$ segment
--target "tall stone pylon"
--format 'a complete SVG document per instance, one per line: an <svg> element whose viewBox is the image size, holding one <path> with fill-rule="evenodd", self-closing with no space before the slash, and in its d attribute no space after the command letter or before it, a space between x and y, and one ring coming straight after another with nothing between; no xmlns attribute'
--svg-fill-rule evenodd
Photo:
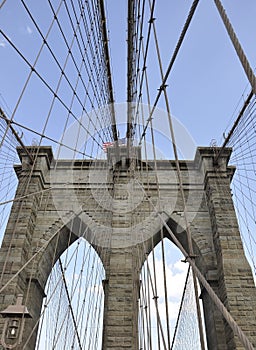
<svg viewBox="0 0 256 350"><path fill-rule="evenodd" d="M103 282L105 295L102 350L132 349L138 350L138 304L141 267L154 246L160 243L162 224L158 217L160 214L181 244L188 251L182 202L178 188L177 171L175 161L165 160L142 162L139 148L133 148L133 157L127 157L127 148L121 145L117 153L113 147L108 149L108 159L95 162L88 160L54 160L51 148L44 146L29 151L38 153L32 172L28 157L22 149L18 149L21 164L15 167L19 182L16 194L17 199L23 196L26 188L26 197L21 200L14 201L0 252L1 291L0 302L0 311L3 317L0 321L1 344L21 350L27 341L26 350L34 350L37 336L37 327L45 291L45 286L53 265L68 246L78 239L82 228L86 239L92 244L102 260L106 273L106 278ZM198 148L194 160L179 162L186 201L186 206L195 255L195 263L225 306L251 342L256 348L256 293L251 270L244 253L231 195L230 184L235 168L228 166L231 149L225 149L217 165L214 162L215 153L213 148ZM206 291L202 287L201 294L204 309L206 336L209 350L217 349L224 350L244 349L239 339L222 316ZM27 317L19 318L16 307L26 312ZM171 239L168 231L164 228L164 236Z"/></svg>

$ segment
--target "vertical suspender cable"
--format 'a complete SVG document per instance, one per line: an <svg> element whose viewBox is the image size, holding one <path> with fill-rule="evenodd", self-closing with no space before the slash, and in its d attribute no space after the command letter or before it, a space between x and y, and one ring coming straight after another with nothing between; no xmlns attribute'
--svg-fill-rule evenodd
<svg viewBox="0 0 256 350"><path fill-rule="evenodd" d="M104 44L104 50L106 63L107 73L108 84L109 96L109 101L108 101L111 105L111 114L112 128L113 140L116 141L118 140L118 134L116 126L116 122L115 111L113 103L114 103L113 88L112 80L111 76L110 58L109 53L108 42L108 38L106 24L106 20L104 4L104 0L99 0L100 8L100 12L102 24L102 32Z"/></svg>
<svg viewBox="0 0 256 350"><path fill-rule="evenodd" d="M186 230L189 255L193 260L194 256L192 241L192 237L188 220L188 217L186 209L186 203L183 184L179 162L177 149L175 135L172 120L168 98L164 82L162 85L164 93L165 100L168 117L169 124L173 149L177 171L178 179L180 194L181 194L183 207ZM197 281L193 269L192 270L193 278L197 311L201 348L203 350L205 349L202 322L198 297L198 292ZM156 33L155 22L153 25L155 42L160 70L162 82L164 80L164 76L163 71L162 64L159 47Z"/></svg>
<svg viewBox="0 0 256 350"><path fill-rule="evenodd" d="M170 61L166 72L162 80L162 83L158 90L159 90L158 94L157 95L152 109L140 139L139 144L141 144L142 140L145 136L148 126L152 117L162 93L167 80L172 68L177 56L182 44L190 24L197 7L199 0L194 0L192 4L187 18L179 38L173 54Z"/></svg>
<svg viewBox="0 0 256 350"><path fill-rule="evenodd" d="M246 74L253 90L254 94L256 93L256 78L254 73L245 54L241 45L230 22L228 17L224 9L220 0L214 0L216 6L222 19L227 31L230 38L233 44L239 58Z"/></svg>

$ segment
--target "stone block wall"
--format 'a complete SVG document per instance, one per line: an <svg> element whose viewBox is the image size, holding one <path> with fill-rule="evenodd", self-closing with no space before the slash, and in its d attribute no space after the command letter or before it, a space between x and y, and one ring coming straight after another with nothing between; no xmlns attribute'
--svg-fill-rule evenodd
<svg viewBox="0 0 256 350"><path fill-rule="evenodd" d="M94 162L90 160L63 160L55 161L50 147L39 147L37 161L30 176L31 166L25 153L20 149L21 166L16 167L19 183L16 196L20 197L25 193L37 193L14 203L0 253L0 267L2 286L11 279L35 253L35 258L12 281L4 290L0 298L0 306L1 310L14 303L18 294L24 294L24 301L33 318L25 321L24 342L34 328L33 334L25 349L32 350L35 346L36 332L47 279L56 260L78 237L82 236L92 244L100 256L106 271L106 280L104 281L105 301L103 333L103 350L138 349L138 295L140 269L150 251L161 239L161 231L162 225L156 212L161 213L179 241L188 250L185 228L184 214L174 161L159 161L146 164L140 159L135 162L133 172L127 172L128 161L122 159L116 163L111 159ZM212 148L198 148L194 161L180 161L181 172L186 201L188 219L190 226L197 265L221 300L251 341L256 347L256 292L250 267L244 254L230 191L230 180L234 169L227 165L231 150L226 148L217 166L213 163L214 153ZM233 333L205 291L203 289L201 295L204 307L208 348L225 350L243 349L239 340ZM0 332L3 328L3 319L0 319ZM165 236L170 238L165 229ZM140 158L139 150L136 155Z"/></svg>

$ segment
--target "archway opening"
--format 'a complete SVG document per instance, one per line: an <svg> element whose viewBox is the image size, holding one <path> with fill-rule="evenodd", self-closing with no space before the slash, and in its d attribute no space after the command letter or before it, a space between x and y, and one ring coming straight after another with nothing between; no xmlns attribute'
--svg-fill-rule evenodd
<svg viewBox="0 0 256 350"><path fill-rule="evenodd" d="M168 238L164 238L155 247L148 256L142 267L140 277L140 288L139 311L138 324L139 322L139 348L155 350L163 348L180 350L191 349L197 350L202 349L200 338L195 291L193 284L193 275L188 263L184 263L184 258L182 254L179 250ZM200 314L202 318L202 305L200 305Z"/></svg>
<svg viewBox="0 0 256 350"><path fill-rule="evenodd" d="M103 319L104 297L103 282L105 278L105 271L102 262L94 248L83 238L78 238L60 257L56 262L48 278L45 290L46 297L44 298L38 330L36 349L38 350L57 349L61 350L66 349L93 349L97 350L102 348L102 337Z"/></svg>

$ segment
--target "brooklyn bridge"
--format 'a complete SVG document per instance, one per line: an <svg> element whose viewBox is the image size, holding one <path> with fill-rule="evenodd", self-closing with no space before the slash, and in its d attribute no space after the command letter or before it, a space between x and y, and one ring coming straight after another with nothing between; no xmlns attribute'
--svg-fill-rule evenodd
<svg viewBox="0 0 256 350"><path fill-rule="evenodd" d="M165 2L161 0L55 0L21 1L1 0L0 5L1 27L0 49L1 55L0 126L0 231L1 235L0 264L0 349L32 350L63 349L206 350L256 349L256 208L255 204L256 182L256 81L253 65L255 61L256 4L251 0L240 3L217 0Z"/></svg>

